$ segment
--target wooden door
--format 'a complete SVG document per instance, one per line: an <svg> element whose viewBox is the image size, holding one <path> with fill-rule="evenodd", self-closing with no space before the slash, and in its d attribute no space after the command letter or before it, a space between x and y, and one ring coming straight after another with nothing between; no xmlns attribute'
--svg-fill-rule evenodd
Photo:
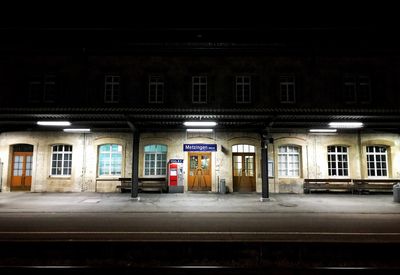
<svg viewBox="0 0 400 275"><path fill-rule="evenodd" d="M233 153L233 192L255 192L256 190L255 181L256 183L255 176L255 153Z"/></svg>
<svg viewBox="0 0 400 275"><path fill-rule="evenodd" d="M189 154L189 167L188 172L189 170L188 181L188 191L211 191L211 153L197 152L193 152Z"/></svg>
<svg viewBox="0 0 400 275"><path fill-rule="evenodd" d="M12 170L11 183L10 187L11 191L30 191L31 187L32 177L32 160L33 152L14 152L13 155Z"/></svg>

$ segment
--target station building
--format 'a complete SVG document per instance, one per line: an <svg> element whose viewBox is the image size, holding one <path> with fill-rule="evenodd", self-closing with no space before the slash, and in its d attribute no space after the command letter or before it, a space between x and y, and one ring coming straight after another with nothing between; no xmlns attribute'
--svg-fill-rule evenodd
<svg viewBox="0 0 400 275"><path fill-rule="evenodd" d="M82 34L47 31L46 36L60 35L54 44L39 43L27 46L20 40L2 45L0 60L0 175L2 192L26 191L39 192L119 192L120 178L130 178L137 183L138 178L169 177L169 163L179 163L183 192L219 192L223 181L229 192L255 192L302 193L304 178L400 178L399 104L400 100L400 58L392 44L371 48L369 43L362 47L353 41L338 40L332 33L332 40L321 40L316 44L313 30L287 32L284 40L273 32L252 33L261 37L269 37L256 42L238 31L234 39L223 31L209 38L206 29L200 37L197 30L173 30L169 41L155 41L144 34L130 30L117 43L101 44L101 39L108 31L83 34L93 36L92 46L81 45ZM45 123L64 122L68 125L49 126ZM212 124L192 127L191 122Z"/></svg>

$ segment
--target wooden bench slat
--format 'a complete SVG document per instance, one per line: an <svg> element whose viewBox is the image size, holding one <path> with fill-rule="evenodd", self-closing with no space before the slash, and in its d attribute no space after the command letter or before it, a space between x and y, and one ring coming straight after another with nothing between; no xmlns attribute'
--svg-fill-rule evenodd
<svg viewBox="0 0 400 275"><path fill-rule="evenodd" d="M310 179L306 178L308 179L304 179L303 186L304 192L307 193L311 193L312 190L322 190L320 191L338 190L351 191L353 194L353 189L352 180L349 178L339 178L317 179Z"/></svg>
<svg viewBox="0 0 400 275"><path fill-rule="evenodd" d="M400 182L400 179L352 179L348 178L344 179L342 178L338 179L330 178L328 179L304 179L303 186L305 194L308 190L309 194L313 190L338 190L342 189L346 191L350 191L354 192L354 190L360 193L363 191L392 191L393 187L396 183Z"/></svg>
<svg viewBox="0 0 400 275"><path fill-rule="evenodd" d="M154 178L149 178L142 177L138 178L138 189L142 191L159 191L161 192L166 191L167 187L167 183L166 178L160 178L162 177ZM120 177L122 178L117 179L122 183L116 187L121 189L121 192L123 189L127 190L131 190L131 186L132 178L124 178Z"/></svg>

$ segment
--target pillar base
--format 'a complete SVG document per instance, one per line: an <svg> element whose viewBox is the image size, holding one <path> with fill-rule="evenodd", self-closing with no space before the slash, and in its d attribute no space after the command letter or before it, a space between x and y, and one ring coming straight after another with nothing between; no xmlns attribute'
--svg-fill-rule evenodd
<svg viewBox="0 0 400 275"><path fill-rule="evenodd" d="M262 196L259 200L262 202L267 202L274 201L270 198L262 198Z"/></svg>

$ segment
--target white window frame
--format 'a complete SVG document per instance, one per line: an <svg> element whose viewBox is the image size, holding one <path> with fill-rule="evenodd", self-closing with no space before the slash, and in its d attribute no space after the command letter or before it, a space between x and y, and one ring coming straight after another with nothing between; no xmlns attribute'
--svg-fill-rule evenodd
<svg viewBox="0 0 400 275"><path fill-rule="evenodd" d="M73 146L68 144L54 144L56 145L52 145L52 152L50 164L50 175L53 177L70 177L72 173L72 154ZM56 162L56 166L52 165L54 164L53 162L55 161L61 161L61 166L58 166ZM59 146L63 146L61 151L55 151L56 147L58 149ZM58 155L62 155L60 160L53 158ZM62 171L59 175L56 171L56 173L53 172L54 169ZM68 173L64 174L64 169L69 169L69 175ZM69 167L64 166L66 165L65 161L69 163ZM70 147L70 151L67 151L67 146ZM68 158L67 160L65 159Z"/></svg>
<svg viewBox="0 0 400 275"><path fill-rule="evenodd" d="M207 88L208 81L207 76L203 75L199 75L197 76L192 76L192 103L202 104L207 103ZM204 92L204 98L206 98L202 100L202 95ZM195 100L195 94L198 99L199 100Z"/></svg>
<svg viewBox="0 0 400 275"><path fill-rule="evenodd" d="M162 76L160 75L150 75L149 78L149 99L148 97L149 103L163 103L164 101L164 80ZM153 90L155 94L153 96ZM152 99L155 98L155 100ZM160 97L160 101L159 99Z"/></svg>
<svg viewBox="0 0 400 275"><path fill-rule="evenodd" d="M55 102L56 94L56 75L54 74L45 74L44 77L43 97L43 101L48 103L52 103ZM54 94L49 93L48 91L51 90L52 89Z"/></svg>
<svg viewBox="0 0 400 275"><path fill-rule="evenodd" d="M57 89L56 84L57 86L56 74L52 73L47 73L43 74L38 74L32 75L30 80L29 81L29 99L31 102L35 102L54 103L56 99L57 95ZM38 94L34 97L32 92L35 85L37 90ZM53 90L53 94L49 94L48 91L52 89Z"/></svg>
<svg viewBox="0 0 400 275"><path fill-rule="evenodd" d="M356 75L358 74L346 74L344 78L345 99L345 103L350 104L354 104L358 103L365 104L370 103L371 99L371 90L370 77L365 74ZM365 92L366 94L361 95L361 92ZM348 97L349 92L352 94ZM365 96L368 99L364 100Z"/></svg>
<svg viewBox="0 0 400 275"><path fill-rule="evenodd" d="M255 153L255 147L254 145L244 144L235 144L237 145L232 145L232 153Z"/></svg>
<svg viewBox="0 0 400 275"><path fill-rule="evenodd" d="M123 165L123 156L122 152L123 148L121 144L111 143L108 143L104 144L100 144L98 147L98 167L97 171L98 177L117 177L122 175ZM116 152L111 150L113 149L110 149L110 151L101 151L101 147L104 146L108 146L106 145L114 146L112 145L117 145L117 151L120 156L120 169L119 173L113 174L112 173L112 163L113 165L112 158L112 154ZM109 165L107 170L110 171L106 174L101 174L101 165L100 161L101 161L100 155L101 153L108 154L109 156L108 161ZM104 167L106 167L105 164Z"/></svg>
<svg viewBox="0 0 400 275"><path fill-rule="evenodd" d="M278 174L280 178L299 178L300 176L301 170L300 172L301 164L301 153L300 146L294 145L282 145L278 147ZM295 162L291 161L293 158L293 156L297 156L298 160L297 165L298 166L294 167ZM281 152L281 148L286 148L285 152ZM284 163L286 167L284 170L282 169L283 163ZM282 156L286 157L284 161L282 161ZM297 171L297 174L294 173L294 171Z"/></svg>
<svg viewBox="0 0 400 275"><path fill-rule="evenodd" d="M104 78L104 84L105 82L104 91L104 102L107 103L118 103L120 98L120 91L121 87L120 83L121 79L120 75L114 74L106 74ZM111 80L108 79L111 78Z"/></svg>
<svg viewBox="0 0 400 275"><path fill-rule="evenodd" d="M295 81L296 83L295 76L293 75L281 75L280 78L280 102L283 103L295 103L296 101L296 88ZM289 88L292 87L293 91L293 100L290 100L290 95Z"/></svg>
<svg viewBox="0 0 400 275"><path fill-rule="evenodd" d="M235 79L236 79L235 83L236 91L236 103L240 104L251 103L251 76L247 75L237 75ZM246 96L246 93L248 93L247 98L248 96L248 100L245 100ZM241 101L240 99L241 96Z"/></svg>
<svg viewBox="0 0 400 275"><path fill-rule="evenodd" d="M387 146L377 145L372 145L370 146L366 146L366 150L367 170L367 174L368 178L388 178L389 173L388 164L389 166L388 160L388 156L387 151L388 153L388 148ZM377 165L378 163L382 164L384 162L376 160L379 155L380 159L383 155L385 158L385 169L380 168L380 171L385 171L386 175L381 176L377 176L377 172L378 170ZM373 170L375 174L374 176L371 176L370 173L371 168L369 167L370 165L369 157L370 155L373 159L372 163L373 161L374 166ZM377 147L385 148L385 152L384 153L378 152L376 152ZM372 148L371 147L373 148L373 152L368 152L368 148Z"/></svg>
<svg viewBox="0 0 400 275"><path fill-rule="evenodd" d="M329 177L338 178L348 178L349 176L349 156L348 151L349 151L347 146L336 145L332 145L327 147L328 163L328 175ZM346 172L347 174L345 175L339 175L339 174L340 169L343 173ZM330 147L335 150L330 152L329 151ZM330 165L333 163L335 164L335 168L334 168ZM333 175L333 170L336 174L337 175ZM341 150L341 152L339 152L339 147ZM344 164L346 164L346 167L344 167ZM339 168L339 166L343 167Z"/></svg>
<svg viewBox="0 0 400 275"><path fill-rule="evenodd" d="M358 76L357 97L357 101L362 104L366 104L371 102L371 81L369 76L367 75L360 75ZM363 99L365 95L360 93L365 91L366 94L367 92L367 100L363 100Z"/></svg>
<svg viewBox="0 0 400 275"><path fill-rule="evenodd" d="M167 175L167 160L168 146L163 144L148 144L144 146L144 155L143 176L146 177L153 177L157 176L162 177ZM145 149L146 146L151 146L153 145L159 145L166 146L167 150L166 152L154 151L146 152ZM159 167L158 165L159 159L158 161L158 156L164 156L165 160L161 159L161 162L164 162L164 167ZM151 174L151 162L152 162L154 161L154 174ZM150 155L154 155L154 160L149 159L151 160L146 160L146 156L152 156ZM157 169L161 169L162 173L161 174L157 174ZM148 169L150 173L146 174L146 173L146 169ZM149 163L149 166L146 165Z"/></svg>

